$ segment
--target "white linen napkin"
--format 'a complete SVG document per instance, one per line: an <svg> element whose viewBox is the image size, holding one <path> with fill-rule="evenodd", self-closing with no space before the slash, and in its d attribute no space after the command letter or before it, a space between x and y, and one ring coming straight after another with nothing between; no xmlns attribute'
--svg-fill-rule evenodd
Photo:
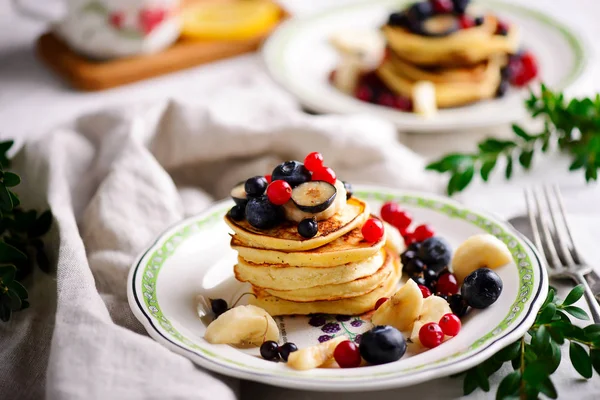
<svg viewBox="0 0 600 400"><path fill-rule="evenodd" d="M10 324L0 324L2 335L0 347L11 362L0 364L0 381L14 383L1 386L3 398L39 398L46 394L49 399L87 398L92 399L182 398L221 399L236 398L239 392L239 381L208 373L150 339L130 311L126 296L126 276L134 259L164 228L188 215L199 212L213 200L227 196L232 185L249 176L268 173L277 162L288 159L301 159L309 152L319 150L340 178L355 183L367 182L423 190L436 190L438 181L426 176L421 158L397 142L395 129L389 124L366 116L312 116L301 112L289 98L272 86L255 79L215 93L194 103L166 101L99 112L84 116L26 145L15 159L15 169L22 174L23 184L17 188L25 205L40 208L51 207L55 218L52 230L47 239L47 246L57 267L56 277L38 272L28 283L32 308L15 314Z"/></svg>

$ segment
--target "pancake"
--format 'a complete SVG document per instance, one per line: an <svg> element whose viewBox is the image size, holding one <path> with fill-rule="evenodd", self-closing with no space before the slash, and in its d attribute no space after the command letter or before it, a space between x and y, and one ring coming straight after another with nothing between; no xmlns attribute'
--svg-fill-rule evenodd
<svg viewBox="0 0 600 400"><path fill-rule="evenodd" d="M385 249L380 249L378 253L361 261L334 266L308 267L291 266L286 264L255 264L238 257L238 262L234 268L236 279L243 282L250 282L254 286L265 289L273 289L285 291L309 288L321 285L335 285L353 281L361 278L370 276L378 271L384 263L386 254Z"/></svg>
<svg viewBox="0 0 600 400"><path fill-rule="evenodd" d="M264 230L254 228L246 221L235 221L226 214L225 221L235 233L235 237L246 246L256 248L275 250L297 251L310 250L327 244L351 231L362 224L369 216L368 204L352 196L347 202L346 206L332 217L319 223L317 236L309 239L302 237L298 232L298 223L290 221L285 221L275 228Z"/></svg>
<svg viewBox="0 0 600 400"><path fill-rule="evenodd" d="M284 265L300 267L312 267L335 266L363 261L368 258L374 255L383 247L386 242L386 236L390 236L387 228L385 236L379 241L375 243L371 243L364 240L361 230L362 226L359 226L342 236L325 245L318 248L300 252L289 252L274 250L256 248L247 246L235 234L231 240L231 246L233 250L237 251L240 257L248 263L255 264L267 264Z"/></svg>
<svg viewBox="0 0 600 400"><path fill-rule="evenodd" d="M250 299L250 304L260 307L267 311L271 316L284 315L305 315L318 313L352 315L362 314L373 309L377 300L382 297L389 297L396 291L401 273L401 267L398 255L392 254L393 271L383 283L374 290L361 296L332 301L297 302L281 299L268 294L261 290L253 289L257 297Z"/></svg>
<svg viewBox="0 0 600 400"><path fill-rule="evenodd" d="M493 15L487 15L482 25L457 31L447 36L439 37L431 37L415 34L401 27L385 25L382 29L389 47L401 58L413 64L423 66L456 66L473 65L484 61L497 54L513 54L518 50L519 40L519 33L517 27L511 26L508 36L495 35L498 21Z"/></svg>
<svg viewBox="0 0 600 400"><path fill-rule="evenodd" d="M504 57L498 56L489 60L480 81L452 82L433 83L435 87L435 92L437 107L444 108L459 106L474 102L481 100L493 98L496 94L501 78L500 70L503 64ZM402 71L395 66L391 60L386 60L377 70L377 74L385 84L388 87L394 92L399 95L411 98L414 85L416 82L404 76Z"/></svg>
<svg viewBox="0 0 600 400"><path fill-rule="evenodd" d="M321 284L320 280L313 281L320 285L301 289L289 290L264 289L256 288L281 299L299 302L332 301L364 295L374 290L382 284L394 271L393 257L387 250L385 257L378 270L374 273L349 282L334 284Z"/></svg>

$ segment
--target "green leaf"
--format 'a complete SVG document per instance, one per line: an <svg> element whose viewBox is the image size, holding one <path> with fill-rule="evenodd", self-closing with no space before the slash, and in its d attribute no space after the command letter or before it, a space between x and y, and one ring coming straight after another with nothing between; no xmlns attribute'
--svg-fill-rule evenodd
<svg viewBox="0 0 600 400"><path fill-rule="evenodd" d="M14 208L18 207L20 204L20 200L19 198L13 191L9 190L8 189L9 195L11 198L13 205Z"/></svg>
<svg viewBox="0 0 600 400"><path fill-rule="evenodd" d="M5 172L4 174L3 181L5 186L8 187L12 187L16 186L21 183L21 178L17 174L10 172Z"/></svg>
<svg viewBox="0 0 600 400"><path fill-rule="evenodd" d="M490 386L489 382L488 377L484 372L482 368L476 366L475 371L475 378L480 388L486 392L490 391Z"/></svg>
<svg viewBox="0 0 600 400"><path fill-rule="evenodd" d="M562 355L561 348L556 342L552 341L550 342L551 346L551 351L549 363L548 365L550 373L554 373L559 366L561 361Z"/></svg>
<svg viewBox="0 0 600 400"><path fill-rule="evenodd" d="M12 311L17 311L21 309L22 307L22 303L20 297L14 292L9 290L7 294L10 300L10 307Z"/></svg>
<svg viewBox="0 0 600 400"><path fill-rule="evenodd" d="M515 357L511 362L511 364L514 370L518 370L520 368L521 362L521 358L519 357Z"/></svg>
<svg viewBox="0 0 600 400"><path fill-rule="evenodd" d="M504 377L504 378L500 383L497 390L496 397L497 400L505 399L510 396L518 395L519 388L521 381L521 372L517 370Z"/></svg>
<svg viewBox="0 0 600 400"><path fill-rule="evenodd" d="M0 208L5 211L10 211L12 210L14 205L13 204L12 199L7 188L6 187L3 183L0 183Z"/></svg>
<svg viewBox="0 0 600 400"><path fill-rule="evenodd" d="M522 128L515 124L513 124L512 127L513 132L518 136L528 142L533 140L535 138L534 137L526 133Z"/></svg>
<svg viewBox="0 0 600 400"><path fill-rule="evenodd" d="M505 140L501 140L493 138L489 138L478 144L478 147L481 152L488 153L498 153L510 148L515 147L515 143L511 141Z"/></svg>
<svg viewBox="0 0 600 400"><path fill-rule="evenodd" d="M521 150L521 152L518 159L520 164L526 169L530 168L533 157L533 151L531 150Z"/></svg>
<svg viewBox="0 0 600 400"><path fill-rule="evenodd" d="M545 380L549 375L549 369L544 361L534 361L526 366L523 375L523 379L532 386L537 388L539 384Z"/></svg>
<svg viewBox="0 0 600 400"><path fill-rule="evenodd" d="M600 338L600 324L593 324L584 328L584 332L587 338L592 341Z"/></svg>
<svg viewBox="0 0 600 400"><path fill-rule="evenodd" d="M13 140L6 140L8 141L4 141L0 142L0 153L4 155L6 155L6 154L12 146L13 146L14 142Z"/></svg>
<svg viewBox="0 0 600 400"><path fill-rule="evenodd" d="M48 232L51 226L52 222L53 216L50 210L47 210L39 216L31 228L28 232L28 237L38 237L43 235Z"/></svg>
<svg viewBox="0 0 600 400"><path fill-rule="evenodd" d="M593 349L591 350L590 351L590 358L594 369L599 375L600 373L600 349Z"/></svg>
<svg viewBox="0 0 600 400"><path fill-rule="evenodd" d="M569 168L570 171L574 171L575 170L580 169L584 166L586 162L586 158L582 156L577 156L570 165Z"/></svg>
<svg viewBox="0 0 600 400"><path fill-rule="evenodd" d="M588 320L590 319L587 313L582 309L578 307L574 306L566 306L568 307L564 307L564 312L565 311L576 318L583 320Z"/></svg>
<svg viewBox="0 0 600 400"><path fill-rule="evenodd" d="M463 391L465 396L470 394L475 391L478 387L478 383L476 378L475 375L474 369L470 369L467 373L464 378L463 383Z"/></svg>
<svg viewBox="0 0 600 400"><path fill-rule="evenodd" d="M558 396L558 394L555 387L550 378L551 377L548 377L538 384L537 388L540 392L544 394L548 397L552 399L556 399Z"/></svg>
<svg viewBox="0 0 600 400"><path fill-rule="evenodd" d="M561 305L566 306L571 305L578 301L583 295L585 290L583 285L577 285L571 290Z"/></svg>
<svg viewBox="0 0 600 400"><path fill-rule="evenodd" d="M547 304L549 305L544 306L536 319L536 324L545 324L551 322L556 314L556 305L552 303Z"/></svg>
<svg viewBox="0 0 600 400"><path fill-rule="evenodd" d="M12 311L9 304L0 303L0 319L4 322L6 322L10 320L12 312Z"/></svg>
<svg viewBox="0 0 600 400"><path fill-rule="evenodd" d="M3 265L5 266L0 266L0 280L3 285L7 286L11 284L14 280L16 273L16 267L12 265Z"/></svg>
<svg viewBox="0 0 600 400"><path fill-rule="evenodd" d="M587 379L592 378L592 365L591 358L583 347L579 344L575 342L571 341L569 348L569 355L573 366L578 373L583 377Z"/></svg>
<svg viewBox="0 0 600 400"><path fill-rule="evenodd" d="M511 155L507 155L507 163L505 171L505 175L506 179L510 179L512 175L513 167L513 160Z"/></svg>
<svg viewBox="0 0 600 400"><path fill-rule="evenodd" d="M544 325L540 325L535 333L532 338L531 344L537 354L543 355L546 351L547 352L550 346L550 335L548 331Z"/></svg>
<svg viewBox="0 0 600 400"><path fill-rule="evenodd" d="M480 170L480 174L483 180L487 182L489 177L489 175L496 165L497 161L497 157L487 161L483 163Z"/></svg>
<svg viewBox="0 0 600 400"><path fill-rule="evenodd" d="M556 291L553 287L549 287L548 293L546 298L541 308L545 308L548 304L552 303L555 297Z"/></svg>
<svg viewBox="0 0 600 400"><path fill-rule="evenodd" d="M498 352L495 356L500 360L505 362L510 361L520 356L521 344L521 340L516 341Z"/></svg>
<svg viewBox="0 0 600 400"><path fill-rule="evenodd" d="M446 172L450 171L459 170L464 162L472 162L471 160L472 156L466 154L456 153L452 153L435 162L433 162L426 166L426 169L435 171L440 172Z"/></svg>
<svg viewBox="0 0 600 400"><path fill-rule="evenodd" d="M27 256L16 248L4 242L0 241L0 263L10 263L21 260L26 260Z"/></svg>
<svg viewBox="0 0 600 400"><path fill-rule="evenodd" d="M14 292L15 293L22 299L27 299L28 297L28 293L25 287L19 282L15 280L14 280L7 286L9 286L9 290Z"/></svg>
<svg viewBox="0 0 600 400"><path fill-rule="evenodd" d="M29 304L28 300L22 300L22 305L21 310L24 310L30 307L30 302Z"/></svg>

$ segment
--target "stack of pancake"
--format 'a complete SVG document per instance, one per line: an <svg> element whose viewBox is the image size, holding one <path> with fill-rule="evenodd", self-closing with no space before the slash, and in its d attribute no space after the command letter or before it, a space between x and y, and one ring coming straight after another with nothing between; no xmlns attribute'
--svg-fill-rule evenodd
<svg viewBox="0 0 600 400"><path fill-rule="evenodd" d="M434 15L421 22L423 31L417 33L402 24L387 24L382 27L387 47L387 56L376 72L385 85L398 95L414 99L414 90L418 82L431 82L435 88L435 99L438 108L454 107L497 96L502 81L501 70L508 62L508 55L516 53L519 43L519 35L516 26L511 26L505 31L496 17L492 15L481 16L477 25L466 29L460 29L457 15Z"/></svg>
<svg viewBox="0 0 600 400"><path fill-rule="evenodd" d="M236 278L240 281L250 283L255 297L249 302L264 309L272 316L283 315L323 313L353 315L360 314L373 309L377 300L382 297L388 297L394 293L401 274L401 267L398 256L402 242L397 231L386 226L386 233L377 243L370 243L364 240L361 231L363 223L370 217L368 204L351 196L343 208L329 219L319 222L317 235L309 239L299 236L296 222L286 221L274 228L263 230L253 228L247 221L235 221L227 216L226 221L235 233L231 240L231 247L239 253L238 261L234 268Z"/></svg>

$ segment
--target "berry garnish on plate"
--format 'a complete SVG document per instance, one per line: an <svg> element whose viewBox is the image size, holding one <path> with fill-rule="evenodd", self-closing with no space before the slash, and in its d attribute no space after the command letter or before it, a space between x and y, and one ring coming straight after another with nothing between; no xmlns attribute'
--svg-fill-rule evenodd
<svg viewBox="0 0 600 400"><path fill-rule="evenodd" d="M308 154L305 158L304 163L305 167L310 171L313 172L323 167L323 157L320 153L316 152L313 152Z"/></svg>
<svg viewBox="0 0 600 400"><path fill-rule="evenodd" d="M278 205L282 205L288 202L292 196L292 189L290 185L286 181L282 180L277 180L269 184L267 188L267 196L269 200L272 204Z"/></svg>
<svg viewBox="0 0 600 400"><path fill-rule="evenodd" d="M268 340L270 341L265 341L260 347L260 353L262 357L266 360L273 361L279 359L279 348L278 344L274 341Z"/></svg>
<svg viewBox="0 0 600 400"><path fill-rule="evenodd" d="M430 268L438 271L449 264L451 259L451 249L449 245L445 240L438 237L432 237L420 243L418 254L418 257Z"/></svg>
<svg viewBox="0 0 600 400"><path fill-rule="evenodd" d="M214 316L217 317L224 313L229 309L226 301L222 299L210 299L211 308L212 312L216 315Z"/></svg>
<svg viewBox="0 0 600 400"><path fill-rule="evenodd" d="M419 331L419 340L424 347L430 348L434 348L438 346L442 343L444 337L444 333L438 323L433 322L424 324Z"/></svg>
<svg viewBox="0 0 600 400"><path fill-rule="evenodd" d="M418 242L422 242L434 236L435 232L433 230L429 225L424 224L416 227L413 233L414 238Z"/></svg>
<svg viewBox="0 0 600 400"><path fill-rule="evenodd" d="M459 317L462 317L466 315L468 310L468 305L460 293L449 296L448 302L451 309L453 313Z"/></svg>
<svg viewBox="0 0 600 400"><path fill-rule="evenodd" d="M359 348L356 344L351 341L347 340L338 344L334 351L334 358L335 360L341 368L354 368L360 366L361 360L362 360Z"/></svg>
<svg viewBox="0 0 600 400"><path fill-rule="evenodd" d="M375 218L369 218L364 224L361 230L364 239L368 242L375 243L379 241L383 237L384 233L384 228L383 223L379 220Z"/></svg>
<svg viewBox="0 0 600 400"><path fill-rule="evenodd" d="M457 315L453 314L446 314L439 320L439 325L445 335L450 336L456 336L459 332L461 328L461 323L460 319Z"/></svg>
<svg viewBox="0 0 600 400"><path fill-rule="evenodd" d="M457 293L459 289L459 285L458 284L455 276L451 273L446 273L439 275L439 276L435 287L436 291L447 295L452 295Z"/></svg>
<svg viewBox="0 0 600 400"><path fill-rule="evenodd" d="M503 283L500 277L492 270L488 268L481 268L474 271L464 279L461 289L461 294L469 306L474 308L481 309L486 308L495 302L501 294L503 287Z"/></svg>
<svg viewBox="0 0 600 400"><path fill-rule="evenodd" d="M291 342L288 342L279 347L278 350L279 354L283 360L287 362L290 353L294 352L298 350L298 348L295 344Z"/></svg>
<svg viewBox="0 0 600 400"><path fill-rule="evenodd" d="M419 284L418 286L422 294L423 298L426 298L432 295L432 294L429 288L423 285L421 285Z"/></svg>
<svg viewBox="0 0 600 400"><path fill-rule="evenodd" d="M362 334L359 347L360 353L363 359L371 364L376 365L388 363L399 360L406 353L406 342L401 332L392 326L384 325L379 325Z"/></svg>
<svg viewBox="0 0 600 400"><path fill-rule="evenodd" d="M318 224L315 218L308 218L301 221L298 225L298 233L303 237L308 239L314 237L318 232Z"/></svg>
<svg viewBox="0 0 600 400"><path fill-rule="evenodd" d="M324 181L330 183L331 185L335 185L337 178L336 180L336 175L334 171L330 168L324 166L314 171L313 170L312 179L314 181Z"/></svg>

